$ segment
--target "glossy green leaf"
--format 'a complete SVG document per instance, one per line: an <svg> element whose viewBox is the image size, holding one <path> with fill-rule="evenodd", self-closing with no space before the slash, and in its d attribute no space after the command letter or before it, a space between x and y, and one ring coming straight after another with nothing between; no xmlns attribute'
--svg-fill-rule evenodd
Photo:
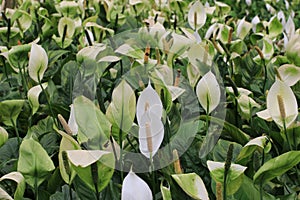
<svg viewBox="0 0 300 200"><path fill-rule="evenodd" d="M128 132L131 128L133 124L133 121L135 117L136 107L136 98L133 90L129 84L124 80L122 80L118 86L113 90L112 97L112 101L109 106L107 110L106 114L111 123L115 123L124 133Z"/></svg>
<svg viewBox="0 0 300 200"><path fill-rule="evenodd" d="M20 172L12 172L8 174L6 174L0 178L0 182L4 180L11 180L17 183L17 186L14 195L14 200L21 200L23 199L23 195L25 191L26 186L25 184L25 180L23 176ZM0 199L2 199L1 196Z"/></svg>
<svg viewBox="0 0 300 200"><path fill-rule="evenodd" d="M250 136L248 135L244 132L235 126L226 121L213 117L209 116L209 120L212 122L217 124L223 126L223 131L222 135L223 135L226 137L230 136L231 140L235 141L240 144L244 145L250 140ZM200 118L202 120L206 120L206 116L205 115L201 115Z"/></svg>
<svg viewBox="0 0 300 200"><path fill-rule="evenodd" d="M1 102L0 103L0 118L2 122L3 123L8 126L16 126L17 124L17 119L20 113L21 112L25 101L23 100L6 100Z"/></svg>
<svg viewBox="0 0 300 200"><path fill-rule="evenodd" d="M28 62L28 52L30 51L31 45L29 44L26 44L22 45L14 46L7 52L2 53L2 54L8 61L11 67L14 71L18 73L20 68L25 67L25 66Z"/></svg>
<svg viewBox="0 0 300 200"><path fill-rule="evenodd" d="M99 192L103 190L109 183L111 179L114 172L115 160L113 154L109 152L98 150L68 150L67 153L69 159L72 165L72 167L80 178L90 189L96 191L95 187L97 187Z"/></svg>
<svg viewBox="0 0 300 200"><path fill-rule="evenodd" d="M48 66L48 57L45 50L44 50L42 46L38 45L33 43L31 46L30 56L29 59L29 63L28 67L29 75L35 82L40 83L43 78L43 76Z"/></svg>
<svg viewBox="0 0 300 200"><path fill-rule="evenodd" d="M267 161L267 162L263 164L255 174L253 178L255 184L264 183L265 183L277 177L282 175L300 162L300 151L290 151L288 152L280 155Z"/></svg>
<svg viewBox="0 0 300 200"><path fill-rule="evenodd" d="M195 173L189 173L187 174L173 174L172 177L185 192L194 199L208 200L209 198L208 194L203 181L202 180L200 176L199 176Z"/></svg>
<svg viewBox="0 0 300 200"><path fill-rule="evenodd" d="M76 122L77 122L79 130L78 137L81 137L81 143L86 142L86 146L87 144L89 149L102 149L104 144L107 142L110 134L111 125L104 114L100 110L100 109L95 106L94 103L87 98L83 96L78 96L74 101L73 106L74 104Z"/></svg>
<svg viewBox="0 0 300 200"><path fill-rule="evenodd" d="M251 200L256 199L260 199L260 192L258 187L254 185L253 180L244 175L243 180L243 182L239 189L234 195L235 199ZM273 196L263 191L262 190L263 194L263 199L266 200L273 200L278 199Z"/></svg>
<svg viewBox="0 0 300 200"><path fill-rule="evenodd" d="M35 184L38 186L48 177L49 173L55 169L53 162L43 147L36 141L32 139L26 139L21 143L20 148L20 152L18 164L18 171L21 172L24 177L27 184L34 188Z"/></svg>
<svg viewBox="0 0 300 200"><path fill-rule="evenodd" d="M40 84L29 89L27 95L29 101L29 105L31 106L32 111L32 115L35 114L38 109L40 104L39 103L39 96L42 91L42 87L43 87L44 91L48 85L48 83L43 83L41 88Z"/></svg>
<svg viewBox="0 0 300 200"><path fill-rule="evenodd" d="M2 127L0 125L0 147L5 144L5 143L8 139L8 134L6 130Z"/></svg>

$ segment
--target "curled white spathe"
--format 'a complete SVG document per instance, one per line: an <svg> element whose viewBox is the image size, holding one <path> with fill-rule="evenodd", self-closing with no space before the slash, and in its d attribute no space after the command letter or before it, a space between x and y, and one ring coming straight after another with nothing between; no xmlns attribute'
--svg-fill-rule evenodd
<svg viewBox="0 0 300 200"><path fill-rule="evenodd" d="M220 103L221 93L219 84L214 74L210 71L206 73L198 83L196 89L196 93L199 101L201 105L206 112L208 114L214 110L218 105Z"/></svg>
<svg viewBox="0 0 300 200"><path fill-rule="evenodd" d="M29 61L28 69L29 75L34 81L38 82L42 80L44 73L46 70L48 66L48 57L45 50L41 46L34 43L32 43L30 54Z"/></svg>

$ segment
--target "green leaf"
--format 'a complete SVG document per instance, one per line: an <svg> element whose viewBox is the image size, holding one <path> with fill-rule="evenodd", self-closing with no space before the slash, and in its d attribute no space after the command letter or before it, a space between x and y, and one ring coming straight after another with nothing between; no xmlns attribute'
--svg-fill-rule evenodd
<svg viewBox="0 0 300 200"><path fill-rule="evenodd" d="M225 137L230 137L232 141L234 141L242 145L244 145L250 140L250 136L245 133L241 130L235 126L226 121L213 117L209 116L209 120L213 123L223 126L223 128L222 135ZM206 116L205 115L201 115L200 118L201 120L205 120L206 118Z"/></svg>
<svg viewBox="0 0 300 200"><path fill-rule="evenodd" d="M242 183L243 179L243 174L247 167L242 166L237 164L234 164L232 163L229 170L227 174L226 185L227 183L227 195L229 195L233 194L238 190ZM221 162L207 161L207 165L211 175L214 180L214 181L222 183L224 183L224 173L225 167L224 169L225 163L223 162Z"/></svg>
<svg viewBox="0 0 300 200"><path fill-rule="evenodd" d="M97 186L99 192L103 190L109 183L110 179L111 179L114 172L115 161L114 157L112 153L106 151L96 150L68 150L67 153L69 159L72 165L72 168L76 171L78 175L84 182L84 183L88 185L90 189L96 191L95 187ZM93 172L91 171L93 166Z"/></svg>
<svg viewBox="0 0 300 200"><path fill-rule="evenodd" d="M23 176L20 172L12 172L10 173L5 175L0 178L0 181L2 181L6 179L12 180L16 182L17 183L17 187L15 191L14 198L14 200L21 200L23 199L23 195L25 191L26 183L25 185L25 180ZM0 199L2 199L1 196Z"/></svg>
<svg viewBox="0 0 300 200"><path fill-rule="evenodd" d="M106 114L111 123L115 123L124 133L127 133L131 128L133 124L133 121L135 117L136 107L136 98L133 90L128 83L124 80L122 80L120 84L113 90L112 97L112 101L107 110Z"/></svg>
<svg viewBox="0 0 300 200"><path fill-rule="evenodd" d="M264 183L268 182L274 178L283 174L292 168L300 162L300 151L290 151L274 158L268 161L262 166L259 169L255 174L253 178L255 184Z"/></svg>
<svg viewBox="0 0 300 200"><path fill-rule="evenodd" d="M48 155L47 153L39 143L32 139L26 139L21 143L20 148L20 152L18 164L18 171L22 173L25 178L26 183L30 185L33 189L36 183L38 187L45 179L46 179L50 172L54 170L56 168L55 167L51 159Z"/></svg>
<svg viewBox="0 0 300 200"><path fill-rule="evenodd" d="M1 102L0 103L0 119L2 122L3 123L8 126L16 126L17 124L17 119L20 113L21 112L25 101L23 100L6 100Z"/></svg>
<svg viewBox="0 0 300 200"><path fill-rule="evenodd" d="M24 44L26 45L22 45L14 46L7 52L2 53L1 55L3 55L8 61L11 67L14 71L18 73L19 72L19 68L25 67L28 61L28 52L30 51L31 45L29 44Z"/></svg>
<svg viewBox="0 0 300 200"><path fill-rule="evenodd" d="M44 88L45 90L48 85L48 83L43 83L41 88L40 84L29 89L27 95L29 102L30 107L31 105L32 111L32 115L35 114L38 109L40 104L39 103L39 96L42 91L42 88L43 86L43 90Z"/></svg>
<svg viewBox="0 0 300 200"><path fill-rule="evenodd" d="M82 143L86 141L89 149L103 149L103 145L107 143L110 133L111 125L104 114L100 110L100 109L95 106L94 103L87 98L83 96L78 96L74 101L73 106L74 104L76 122L77 122L79 129L78 136L83 140L79 141Z"/></svg>
<svg viewBox="0 0 300 200"><path fill-rule="evenodd" d="M65 199L72 200L79 200L78 196L77 196L76 192L73 191L73 189L71 189L72 198L71 199L70 192L70 187L69 185L66 185L62 186L61 192L58 191L54 194L50 196L50 200L67 200Z"/></svg>
<svg viewBox="0 0 300 200"><path fill-rule="evenodd" d="M256 199L260 199L260 192L258 188L254 185L252 180L248 177L244 175L243 180L243 182L239 189L234 195L235 199L250 200ZM260 191L263 192L263 199L266 200L275 200L276 198L269 194L264 192L265 191Z"/></svg>
<svg viewBox="0 0 300 200"><path fill-rule="evenodd" d="M2 127L0 125L0 147L5 144L5 143L8 139L8 134L6 130Z"/></svg>
<svg viewBox="0 0 300 200"><path fill-rule="evenodd" d="M208 194L203 181L202 180L196 173L191 173L187 174L177 174L171 175L172 177L185 192L194 199L208 200L209 199Z"/></svg>
<svg viewBox="0 0 300 200"><path fill-rule="evenodd" d="M111 126L110 122L107 120L105 115L87 98L83 96L78 96L74 101L75 118L78 125L78 133L79 141L82 143L86 142L87 147L90 149L102 149L104 144L107 142L109 137Z"/></svg>
<svg viewBox="0 0 300 200"><path fill-rule="evenodd" d="M0 166L1 164L0 172L4 174L14 171L16 171L16 165L17 159L19 155L19 147L18 138L14 137L15 138L9 138L5 144L0 148Z"/></svg>

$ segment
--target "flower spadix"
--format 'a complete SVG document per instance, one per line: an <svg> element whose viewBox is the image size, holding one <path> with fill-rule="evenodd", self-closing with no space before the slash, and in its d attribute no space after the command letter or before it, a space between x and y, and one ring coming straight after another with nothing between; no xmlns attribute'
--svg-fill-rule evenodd
<svg viewBox="0 0 300 200"><path fill-rule="evenodd" d="M150 158L155 155L159 148L162 142L164 135L164 128L163 124L161 120L163 108L162 103L156 91L152 88L150 82L147 87L142 91L140 96L137 102L137 119L139 126L139 138L140 150L145 157Z"/></svg>
<svg viewBox="0 0 300 200"><path fill-rule="evenodd" d="M196 93L199 101L201 105L206 112L208 114L214 110L218 105L220 101L221 94L220 87L214 74L210 71L206 73L198 83L196 89Z"/></svg>
<svg viewBox="0 0 300 200"><path fill-rule="evenodd" d="M279 127L284 127L284 125L287 127L291 125L295 120L297 118L298 112L298 107L296 98L291 88L285 83L279 80L276 80L274 84L271 87L268 93L267 98L267 111L265 110L258 113L257 114L259 117L268 119L269 115Z"/></svg>
<svg viewBox="0 0 300 200"><path fill-rule="evenodd" d="M75 114L75 112L73 104L71 104L70 107L70 114L68 122L68 126L69 126L71 130L73 135L76 135L78 131L78 125L76 121Z"/></svg>
<svg viewBox="0 0 300 200"><path fill-rule="evenodd" d="M150 189L146 182L144 181L133 172L131 170L126 177L124 179L122 189L122 193L121 200L142 200L140 199L147 200L151 200L153 199L151 190Z"/></svg>

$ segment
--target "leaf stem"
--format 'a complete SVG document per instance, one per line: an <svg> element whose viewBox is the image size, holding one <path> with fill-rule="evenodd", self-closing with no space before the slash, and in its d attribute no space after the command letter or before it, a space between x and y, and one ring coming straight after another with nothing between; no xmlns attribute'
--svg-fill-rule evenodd
<svg viewBox="0 0 300 200"><path fill-rule="evenodd" d="M47 93L42 85L39 75L39 70L37 74L38 79L38 83L40 86L42 90L42 91L45 95L47 102L47 103L49 107L49 109L53 119L56 126L59 127L58 124L58 123L54 114L51 103L49 97L48 93Z"/></svg>
<svg viewBox="0 0 300 200"><path fill-rule="evenodd" d="M11 123L12 123L15 130L18 142L18 144L19 146L21 142L20 139L19 132L17 126L12 119L11 115L10 117ZM14 108L13 109L14 111Z"/></svg>

